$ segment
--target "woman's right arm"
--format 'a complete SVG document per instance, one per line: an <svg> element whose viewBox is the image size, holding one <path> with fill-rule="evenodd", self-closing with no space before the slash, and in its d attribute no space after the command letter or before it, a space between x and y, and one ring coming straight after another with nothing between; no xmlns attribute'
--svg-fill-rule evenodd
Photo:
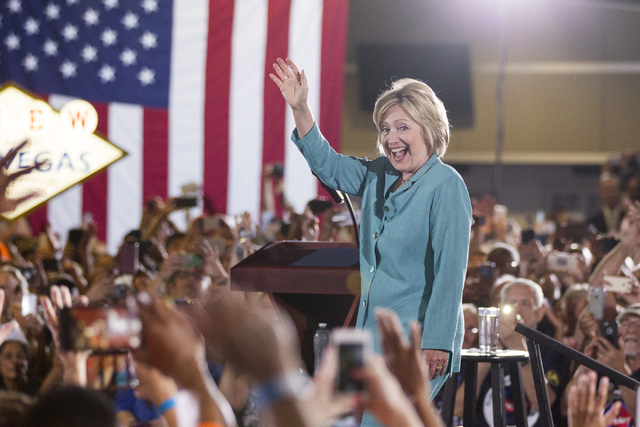
<svg viewBox="0 0 640 427"><path fill-rule="evenodd" d="M294 141L305 158L314 174L325 184L334 189L362 197L362 186L368 167L368 161L341 155L335 152L321 134L315 123L313 114L307 102L308 84L304 71L299 71L296 65L289 59L284 61L278 57L277 63L272 64L277 75L271 73L270 77L279 88L283 97L291 108L296 126L294 134Z"/></svg>

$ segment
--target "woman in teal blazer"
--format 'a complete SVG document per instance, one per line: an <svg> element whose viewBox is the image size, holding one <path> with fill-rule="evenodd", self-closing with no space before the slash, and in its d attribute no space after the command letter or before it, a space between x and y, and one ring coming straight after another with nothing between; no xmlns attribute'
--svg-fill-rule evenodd
<svg viewBox="0 0 640 427"><path fill-rule="evenodd" d="M449 143L449 124L443 104L426 84L412 79L398 80L377 99L373 117L379 133L378 148L384 155L372 161L340 155L333 150L319 131L307 102L308 85L304 71L300 72L291 60L279 60L274 66L277 75L270 75L291 107L296 125L292 138L316 175L330 187L362 198L360 226L361 246L360 251L361 293L357 326L367 328L377 337L375 310L393 309L408 332L410 320L417 319L423 327L421 347L429 369L433 397L451 373L459 371L464 326L462 308L462 293L467 265L471 220L471 206L466 186L457 172L440 160ZM376 349L380 353L380 343L374 338Z"/></svg>

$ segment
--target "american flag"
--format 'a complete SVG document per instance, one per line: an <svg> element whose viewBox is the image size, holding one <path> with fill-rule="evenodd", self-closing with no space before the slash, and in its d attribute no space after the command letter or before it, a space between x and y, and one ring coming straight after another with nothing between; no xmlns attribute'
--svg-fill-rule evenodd
<svg viewBox="0 0 640 427"><path fill-rule="evenodd" d="M292 116L268 75L276 57L290 57L305 70L312 88L309 101L321 129L335 148L339 147L348 0L4 0L0 6L0 83L12 80L43 97L56 110L75 97L91 101L100 116L97 131L130 155L83 184L76 185L30 216L36 228L47 220L61 234L81 223L83 211L92 213L99 226L99 235L113 253L127 231L138 227L144 202L155 195L170 197L181 195L182 185L197 183L215 211L233 215L247 211L259 219L263 164L284 163L286 197L296 210L302 211L307 201L318 195L318 184L289 138L294 125Z"/></svg>

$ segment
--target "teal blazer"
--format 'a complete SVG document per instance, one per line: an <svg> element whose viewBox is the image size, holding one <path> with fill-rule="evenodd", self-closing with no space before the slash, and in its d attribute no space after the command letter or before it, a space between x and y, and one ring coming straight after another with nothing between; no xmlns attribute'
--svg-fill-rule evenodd
<svg viewBox="0 0 640 427"><path fill-rule="evenodd" d="M447 350L451 355L447 372L459 372L460 354L464 333L464 323L462 309L462 293L467 266L472 214L468 192L460 175L451 167L442 163L434 154L410 180L394 192L389 191L400 175L385 156L372 160L344 156L334 152L315 124L307 136L300 139L295 129L292 138L312 170L324 183L333 188L362 198L360 225L360 254L361 292L357 322L357 326L367 328L373 333L376 352L381 352L374 309L394 309L408 334L410 320L417 319L423 326L421 348Z"/></svg>

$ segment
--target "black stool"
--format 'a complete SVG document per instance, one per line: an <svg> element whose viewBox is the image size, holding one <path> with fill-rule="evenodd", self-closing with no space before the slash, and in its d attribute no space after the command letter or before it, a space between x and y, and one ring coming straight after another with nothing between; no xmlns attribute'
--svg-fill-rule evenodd
<svg viewBox="0 0 640 427"><path fill-rule="evenodd" d="M529 360L529 352L509 350L499 350L495 354L481 353L476 350L462 350L461 355L465 387L463 423L464 427L473 427L477 426L476 414L477 398L476 394L477 382L477 369L478 363L491 363L491 387L493 391L493 427L506 427L504 369L504 365L508 364L511 383L510 387L513 398L516 427L528 427L525 406L525 396L521 373L521 363ZM459 372L452 375L445 385L443 408L441 413L446 426L452 426L454 406Z"/></svg>

